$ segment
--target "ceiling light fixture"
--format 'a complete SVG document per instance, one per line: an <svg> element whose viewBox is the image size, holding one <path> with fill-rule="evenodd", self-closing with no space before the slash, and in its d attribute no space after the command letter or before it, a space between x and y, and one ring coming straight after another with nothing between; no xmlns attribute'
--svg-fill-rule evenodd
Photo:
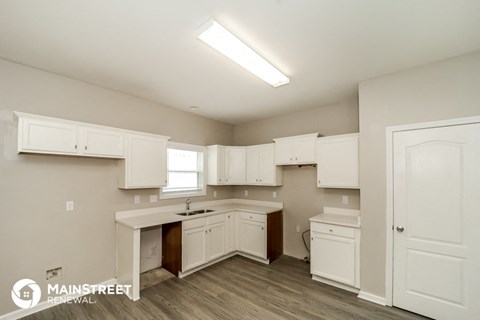
<svg viewBox="0 0 480 320"><path fill-rule="evenodd" d="M277 69L266 60L249 47L215 20L211 19L199 28L198 38L227 57L274 87L277 87L289 83L289 78Z"/></svg>

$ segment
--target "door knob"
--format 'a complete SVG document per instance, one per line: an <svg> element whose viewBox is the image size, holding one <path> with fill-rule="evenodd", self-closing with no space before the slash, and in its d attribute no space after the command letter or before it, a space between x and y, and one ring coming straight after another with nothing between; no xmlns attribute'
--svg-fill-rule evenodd
<svg viewBox="0 0 480 320"><path fill-rule="evenodd" d="M402 232L404 231L404 227L402 226L398 226L397 225L396 230L401 233Z"/></svg>

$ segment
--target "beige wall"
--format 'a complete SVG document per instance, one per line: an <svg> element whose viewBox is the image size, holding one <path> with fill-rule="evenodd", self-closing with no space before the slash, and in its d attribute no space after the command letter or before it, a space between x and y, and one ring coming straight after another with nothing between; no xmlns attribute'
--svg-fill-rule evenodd
<svg viewBox="0 0 480 320"><path fill-rule="evenodd" d="M386 201L386 169L385 130L387 126L480 115L480 52L420 67L383 77L363 82L359 86L360 132L360 171L362 219L361 268L361 282L362 290L380 296L385 296L385 259Z"/></svg>
<svg viewBox="0 0 480 320"><path fill-rule="evenodd" d="M307 255L300 233L295 232L297 224L302 232L309 228L309 218L321 212L324 206L360 209L359 201L360 197L358 190L320 189L316 187L316 168L306 167L284 166L283 171L283 187L253 187L241 186L235 187L234 196L238 198L284 202L284 232L285 242L284 253L301 259ZM358 132L358 106L356 97L343 102L272 118L236 126L234 130L234 144L239 145L249 145L273 142L273 138L309 133L318 132L326 136L340 134ZM341 205L341 195L349 195L349 205ZM277 191L277 199L272 198L273 191ZM245 190L249 190L248 197L243 196Z"/></svg>
<svg viewBox="0 0 480 320"><path fill-rule="evenodd" d="M77 284L88 283L95 284L115 277L115 233L114 212L118 210L131 209L182 202L184 199L164 201L154 204L147 203L149 194L158 194L158 189L140 190L121 190L116 187L116 160L42 155L16 155L15 124L12 120L12 110L20 111L171 136L173 141L204 145L213 144L231 144L233 140L233 126L188 113L161 106L155 103L9 62L0 59L0 290L0 315L17 309L9 297L12 286L18 279L31 278L45 286L45 270L63 266L63 278L60 283ZM218 199L232 197L233 187L217 187ZM73 213L65 213L65 200L75 200L75 209ZM142 196L142 205L133 205L133 198L137 193ZM194 202L211 198L214 189L209 187L207 197L195 198Z"/></svg>

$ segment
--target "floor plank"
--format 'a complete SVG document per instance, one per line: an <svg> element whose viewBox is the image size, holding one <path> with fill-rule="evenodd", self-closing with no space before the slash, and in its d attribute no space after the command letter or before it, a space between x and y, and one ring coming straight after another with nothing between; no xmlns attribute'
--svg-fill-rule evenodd
<svg viewBox="0 0 480 320"><path fill-rule="evenodd" d="M134 302L122 295L90 295L96 304L62 304L24 318L29 320L58 319L214 319L308 319L331 320L419 320L427 318L395 308L383 307L357 298L355 294L313 281L309 273L309 265L299 260L284 255L268 266L242 257L236 256L180 279L174 277L163 281L141 291L141 300Z"/></svg>

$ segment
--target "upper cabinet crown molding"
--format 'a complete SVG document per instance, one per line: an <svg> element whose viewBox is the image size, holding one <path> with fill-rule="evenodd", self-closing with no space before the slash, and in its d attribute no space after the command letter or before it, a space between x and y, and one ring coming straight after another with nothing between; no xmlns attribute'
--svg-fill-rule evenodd
<svg viewBox="0 0 480 320"><path fill-rule="evenodd" d="M344 188L359 189L358 157L359 147L359 133L339 135L318 138L317 143L317 187L322 188Z"/></svg>
<svg viewBox="0 0 480 320"><path fill-rule="evenodd" d="M313 134L308 134L286 137L273 139L275 143L275 157L276 165L291 165L312 164L316 163L316 140L319 135L318 133L311 133Z"/></svg>

